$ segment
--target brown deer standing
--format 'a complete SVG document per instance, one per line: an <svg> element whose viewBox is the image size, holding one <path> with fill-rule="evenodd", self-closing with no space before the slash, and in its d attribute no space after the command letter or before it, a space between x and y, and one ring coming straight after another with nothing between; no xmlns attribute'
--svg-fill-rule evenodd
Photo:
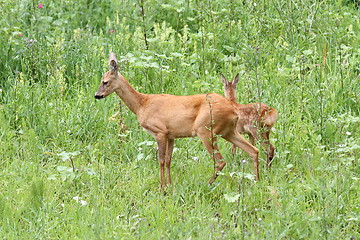
<svg viewBox="0 0 360 240"><path fill-rule="evenodd" d="M239 119L237 123L237 129L240 134L248 134L250 143L254 146L255 140L260 140L259 134L264 139L261 142L267 153L267 166L271 167L273 157L275 148L269 141L269 137L272 127L276 122L278 114L276 110L262 103L253 103L245 105L237 103L236 92L236 87L240 78L238 73L232 82L228 81L222 74L221 76L224 87L224 93L226 98L233 102L237 104ZM234 154L237 148L234 144L232 148Z"/></svg>
<svg viewBox="0 0 360 240"><path fill-rule="evenodd" d="M190 96L177 96L165 94L143 94L136 91L118 71L118 62L114 53L110 53L109 64L110 70L103 75L99 88L95 95L95 99L100 99L105 97L114 92L122 99L127 106L137 117L139 124L151 134L156 139L158 146L158 158L160 166L160 173L161 187L162 191L166 187L165 174L165 167L167 184L171 184L170 168L174 142L175 138L193 137L198 136L207 150L211 155L215 163L215 169L213 175L208 181L210 184L216 179L218 171L222 170L226 163L219 151L216 139L218 135L247 152L252 157L254 164L255 181L259 179L258 166L258 149L245 140L237 131L236 126L239 117L237 113L237 105L220 95L215 93L194 95Z"/></svg>

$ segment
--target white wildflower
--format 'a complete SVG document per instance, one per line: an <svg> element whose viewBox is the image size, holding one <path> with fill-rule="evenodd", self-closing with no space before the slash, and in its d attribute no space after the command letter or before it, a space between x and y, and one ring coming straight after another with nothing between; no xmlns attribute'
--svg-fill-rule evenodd
<svg viewBox="0 0 360 240"><path fill-rule="evenodd" d="M199 161L199 159L200 158L196 157L191 158L195 161Z"/></svg>
<svg viewBox="0 0 360 240"><path fill-rule="evenodd" d="M76 196L72 198L76 201L76 202L81 204L81 206L86 206L88 203L84 200L80 200L82 199L78 196Z"/></svg>

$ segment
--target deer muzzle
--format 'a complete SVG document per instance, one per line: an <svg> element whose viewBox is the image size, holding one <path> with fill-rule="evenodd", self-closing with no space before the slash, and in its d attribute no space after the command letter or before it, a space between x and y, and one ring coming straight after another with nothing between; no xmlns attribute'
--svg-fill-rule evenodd
<svg viewBox="0 0 360 240"><path fill-rule="evenodd" d="M101 99L105 96L101 95L100 95L96 93L94 97L96 98L94 99Z"/></svg>

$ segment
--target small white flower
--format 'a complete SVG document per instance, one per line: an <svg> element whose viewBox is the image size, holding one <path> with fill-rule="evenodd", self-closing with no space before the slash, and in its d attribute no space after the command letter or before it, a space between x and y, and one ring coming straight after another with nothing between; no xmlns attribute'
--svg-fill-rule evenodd
<svg viewBox="0 0 360 240"><path fill-rule="evenodd" d="M80 200L82 199L78 196L73 197L74 200L79 203L79 201L82 206L86 206L88 203L84 200Z"/></svg>
<svg viewBox="0 0 360 240"><path fill-rule="evenodd" d="M2 89L0 87L0 93L2 93Z"/></svg>
<svg viewBox="0 0 360 240"><path fill-rule="evenodd" d="M352 133L350 132L346 132L346 135L350 136Z"/></svg>
<svg viewBox="0 0 360 240"><path fill-rule="evenodd" d="M196 157L191 158L195 161L199 161L199 159L200 158Z"/></svg>

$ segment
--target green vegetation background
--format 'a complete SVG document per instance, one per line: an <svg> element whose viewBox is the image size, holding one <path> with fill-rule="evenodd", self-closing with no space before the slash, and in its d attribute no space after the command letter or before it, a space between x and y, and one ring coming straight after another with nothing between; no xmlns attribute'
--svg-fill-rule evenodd
<svg viewBox="0 0 360 240"><path fill-rule="evenodd" d="M359 228L359 155L360 31L359 6L356 1L344 0L315 1L305 0L284 1L166 0L111 1L70 0L18 1L0 0L0 238L5 239L284 239L360 239ZM197 139L177 139L172 167L173 184L163 195L159 189L159 177L155 141L138 126L135 117L115 95L98 102L93 97L103 73L107 70L107 58L110 51L117 52L122 73L136 89L144 93L166 93L180 95L214 92L222 93L220 72L231 79L239 72L238 98L240 103L263 102L277 109L280 115L271 138L277 148L272 170L265 168L265 154L261 148L261 182L252 182L252 164L248 156L240 151L233 157L229 143L221 142L221 150L229 163L212 187L206 183L213 170L211 158Z"/></svg>

